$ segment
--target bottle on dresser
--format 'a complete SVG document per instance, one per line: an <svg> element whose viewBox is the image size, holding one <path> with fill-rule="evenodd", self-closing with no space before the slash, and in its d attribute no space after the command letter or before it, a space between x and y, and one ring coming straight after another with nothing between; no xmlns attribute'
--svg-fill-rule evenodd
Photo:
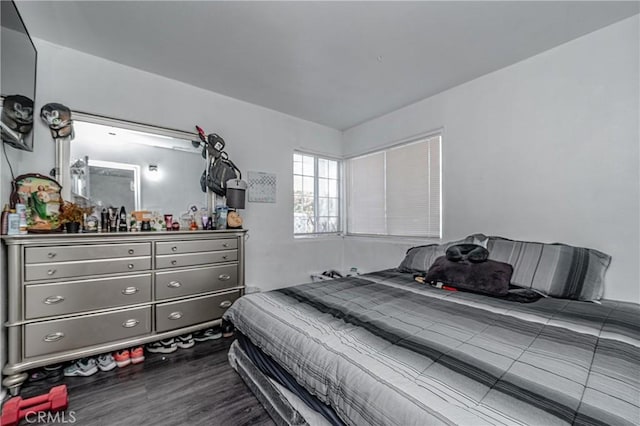
<svg viewBox="0 0 640 426"><path fill-rule="evenodd" d="M104 232L108 232L109 230L109 216L106 208L103 208L101 214L101 231Z"/></svg>
<svg viewBox="0 0 640 426"><path fill-rule="evenodd" d="M27 227L26 206L25 204L19 204L21 203L17 204L16 205L16 213L18 214L19 218L19 234L27 234Z"/></svg>
<svg viewBox="0 0 640 426"><path fill-rule="evenodd" d="M9 214L8 217L7 222L8 224L7 235L18 235L20 232L20 216L12 209Z"/></svg>
<svg viewBox="0 0 640 426"><path fill-rule="evenodd" d="M119 215L118 220L119 225L118 226L118 231L121 232L127 232L128 230L127 217L126 211L124 206L121 206Z"/></svg>
<svg viewBox="0 0 640 426"><path fill-rule="evenodd" d="M2 212L1 221L1 233L2 235L6 235L8 231L8 217L10 213L9 205L7 204L6 203Z"/></svg>

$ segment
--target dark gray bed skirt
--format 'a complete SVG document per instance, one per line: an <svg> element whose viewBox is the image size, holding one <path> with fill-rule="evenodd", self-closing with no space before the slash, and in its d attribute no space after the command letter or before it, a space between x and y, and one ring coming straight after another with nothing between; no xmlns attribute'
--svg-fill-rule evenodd
<svg viewBox="0 0 640 426"><path fill-rule="evenodd" d="M232 343L228 354L228 358L231 365L238 373L278 426L291 425L309 425L305 418L296 410L278 387L264 374L257 368L241 348L237 340ZM301 400L299 404L304 404Z"/></svg>

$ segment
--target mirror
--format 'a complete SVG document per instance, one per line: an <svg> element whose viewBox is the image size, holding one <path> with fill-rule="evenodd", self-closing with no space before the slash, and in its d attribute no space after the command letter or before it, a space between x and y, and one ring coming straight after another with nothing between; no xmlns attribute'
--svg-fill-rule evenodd
<svg viewBox="0 0 640 426"><path fill-rule="evenodd" d="M62 152L67 152L60 160L60 180L63 187L63 198L95 206L99 212L103 208L124 206L128 213L134 210L145 210L162 214L173 214L176 218L194 206L208 209L209 201L206 194L201 190L200 179L206 163L200 148L193 147L192 140L197 140L197 136L193 134L105 119L101 119L106 123L97 123L82 119L87 115L74 113L74 125L75 137Z"/></svg>

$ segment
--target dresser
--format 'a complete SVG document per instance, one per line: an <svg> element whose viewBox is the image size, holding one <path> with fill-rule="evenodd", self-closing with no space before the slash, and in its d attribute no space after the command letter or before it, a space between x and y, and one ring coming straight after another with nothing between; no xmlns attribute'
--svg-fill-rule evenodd
<svg viewBox="0 0 640 426"><path fill-rule="evenodd" d="M139 345L188 333L220 324L222 314L244 292L244 252L245 230L222 230L134 233L56 234L3 236L7 258L6 292L7 302L7 362L2 371L4 375L3 384L15 396L27 377L26 371L34 368Z"/></svg>

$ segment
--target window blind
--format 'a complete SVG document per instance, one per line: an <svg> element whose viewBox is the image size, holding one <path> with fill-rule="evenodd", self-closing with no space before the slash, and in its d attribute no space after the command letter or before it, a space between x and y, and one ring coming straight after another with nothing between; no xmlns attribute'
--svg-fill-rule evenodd
<svg viewBox="0 0 640 426"><path fill-rule="evenodd" d="M385 213L385 157L384 152L373 154L356 158L349 160L348 181L348 230L353 233L368 234L386 234Z"/></svg>
<svg viewBox="0 0 640 426"><path fill-rule="evenodd" d="M441 157L441 137L438 135L364 156L348 160L348 190L349 194L348 213L348 232L354 234L436 237L441 237L441 185L440 181Z"/></svg>

